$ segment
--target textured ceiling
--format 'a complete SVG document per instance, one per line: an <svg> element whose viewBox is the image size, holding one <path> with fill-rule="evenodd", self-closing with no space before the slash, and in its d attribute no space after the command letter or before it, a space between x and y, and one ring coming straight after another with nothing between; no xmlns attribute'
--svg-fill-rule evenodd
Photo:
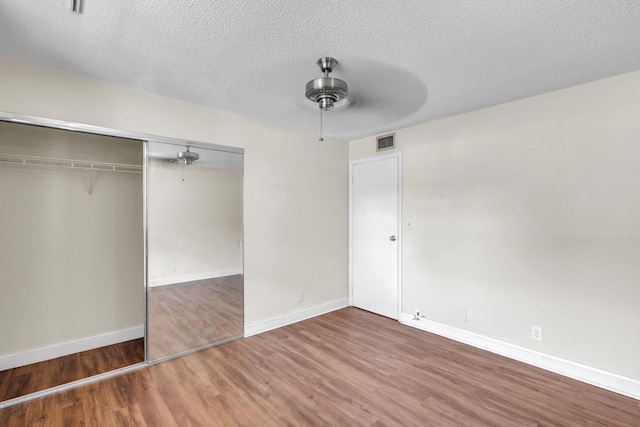
<svg viewBox="0 0 640 427"><path fill-rule="evenodd" d="M640 2L636 0L523 0L515 1L463 0L370 0L366 1L310 0L214 0L83 0L81 15L70 13L71 0L0 0L0 57L233 112L257 120L315 133L319 130L319 109L303 97L306 82L321 75L315 61L322 56L334 56L340 62L332 75L349 83L351 98L344 106L324 115L325 135L351 140L640 69Z"/></svg>

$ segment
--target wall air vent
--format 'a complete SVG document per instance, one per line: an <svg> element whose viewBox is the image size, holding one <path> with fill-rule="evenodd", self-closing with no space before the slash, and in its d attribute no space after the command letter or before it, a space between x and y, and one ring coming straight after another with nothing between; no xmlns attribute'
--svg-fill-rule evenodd
<svg viewBox="0 0 640 427"><path fill-rule="evenodd" d="M395 147L395 134L391 134L382 136L376 138L376 151L382 151L392 149L396 148Z"/></svg>

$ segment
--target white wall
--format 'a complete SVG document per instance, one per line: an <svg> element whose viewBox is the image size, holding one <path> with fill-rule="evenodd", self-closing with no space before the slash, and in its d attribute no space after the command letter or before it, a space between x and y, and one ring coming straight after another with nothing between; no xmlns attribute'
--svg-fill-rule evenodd
<svg viewBox="0 0 640 427"><path fill-rule="evenodd" d="M0 357L104 334L141 327L144 323L143 284L142 174L103 172L94 172L91 192L91 171L0 163L0 304ZM138 142L0 122L0 153L133 164L142 165L142 144Z"/></svg>
<svg viewBox="0 0 640 427"><path fill-rule="evenodd" d="M154 152L150 164L148 176L148 277L150 286L169 284L242 273L242 189L241 153L219 153L202 149L190 150L199 153L201 159L188 166L179 163L172 163L166 160L185 148L164 144L154 144L162 149L162 153ZM238 158L236 167L220 166L207 162L206 156L214 160L216 156L233 157Z"/></svg>
<svg viewBox="0 0 640 427"><path fill-rule="evenodd" d="M317 136L259 123L240 117L191 104L138 92L0 59L0 111L57 119L118 129L200 141L245 148L244 191L245 323L256 322L347 297L348 285L348 143L326 137L323 143L317 142ZM297 303L297 294L304 291L304 303Z"/></svg>
<svg viewBox="0 0 640 427"><path fill-rule="evenodd" d="M640 71L507 104L396 131L398 148L403 154L403 312L408 313L419 307L428 319L636 379L640 379L640 197ZM350 142L350 159L360 159L375 155L375 137ZM531 324L544 327L543 343L530 340ZM467 309L468 322L461 321L460 309Z"/></svg>

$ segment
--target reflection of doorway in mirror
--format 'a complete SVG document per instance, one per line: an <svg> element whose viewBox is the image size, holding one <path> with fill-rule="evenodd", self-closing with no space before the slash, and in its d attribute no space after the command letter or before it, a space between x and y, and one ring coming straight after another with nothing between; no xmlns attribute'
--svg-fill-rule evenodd
<svg viewBox="0 0 640 427"><path fill-rule="evenodd" d="M0 400L6 400L144 361L143 335L144 331L142 176L143 143L138 141L0 121L0 199L11 203L0 203L0 269L3 273L0 291Z"/></svg>

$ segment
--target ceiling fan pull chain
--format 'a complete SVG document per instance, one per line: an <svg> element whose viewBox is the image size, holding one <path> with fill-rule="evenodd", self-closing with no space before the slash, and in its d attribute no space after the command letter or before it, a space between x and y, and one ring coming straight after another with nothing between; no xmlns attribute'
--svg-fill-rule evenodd
<svg viewBox="0 0 640 427"><path fill-rule="evenodd" d="M320 110L320 136L319 141L321 142L323 141L322 130L322 110Z"/></svg>

